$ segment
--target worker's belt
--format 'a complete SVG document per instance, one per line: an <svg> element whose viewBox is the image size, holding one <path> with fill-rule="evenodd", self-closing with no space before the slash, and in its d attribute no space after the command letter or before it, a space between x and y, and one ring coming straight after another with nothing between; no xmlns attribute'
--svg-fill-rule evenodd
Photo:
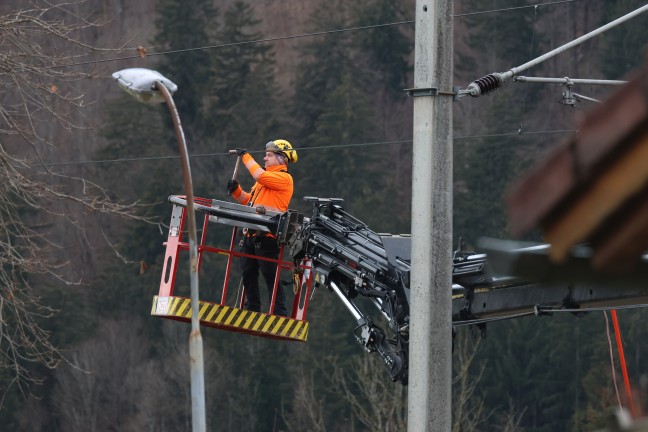
<svg viewBox="0 0 648 432"><path fill-rule="evenodd" d="M264 237L275 238L275 236L270 233L260 233L256 230L247 228L243 228L242 231L243 236L248 237Z"/></svg>

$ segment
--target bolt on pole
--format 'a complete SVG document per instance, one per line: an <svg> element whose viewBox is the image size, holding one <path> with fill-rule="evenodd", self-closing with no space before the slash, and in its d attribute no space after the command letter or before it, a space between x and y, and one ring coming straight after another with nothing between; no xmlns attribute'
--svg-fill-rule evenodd
<svg viewBox="0 0 648 432"><path fill-rule="evenodd" d="M416 11L414 89L438 89L432 92L413 92L414 119L413 130L412 213L412 245L410 325L410 343L408 398L408 432L449 432L451 428L452 335L451 302L452 276L452 177L453 173L452 160L452 72L453 50L452 27L452 0L416 0Z"/></svg>

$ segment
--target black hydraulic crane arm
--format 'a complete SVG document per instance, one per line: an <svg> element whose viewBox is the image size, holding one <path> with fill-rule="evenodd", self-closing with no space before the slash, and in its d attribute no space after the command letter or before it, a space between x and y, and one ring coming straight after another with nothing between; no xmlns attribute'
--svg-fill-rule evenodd
<svg viewBox="0 0 648 432"><path fill-rule="evenodd" d="M334 293L356 321L355 337L368 352L375 352L381 357L393 381L407 384L409 326L411 239L409 235L378 234L343 209L341 199L305 197L312 205L312 214L308 218L294 211L280 213L214 200L210 206L198 205L195 210L210 214L210 220L231 225L251 227L274 233L296 263L305 259L311 262L314 284L328 289ZM492 272L486 255L463 251L461 246L453 255L452 314L453 326L466 325L478 325L483 329L486 322L530 315L546 315L556 311L583 312L630 305L648 304L648 287L639 284L619 290L608 285L555 283L543 284L517 277L497 275ZM182 204L182 198L170 197L171 202ZM372 313L363 310L367 303Z"/></svg>

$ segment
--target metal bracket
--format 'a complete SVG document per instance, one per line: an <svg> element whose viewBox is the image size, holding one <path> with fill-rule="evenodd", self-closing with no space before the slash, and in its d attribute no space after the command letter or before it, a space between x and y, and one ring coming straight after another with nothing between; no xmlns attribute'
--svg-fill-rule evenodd
<svg viewBox="0 0 648 432"><path fill-rule="evenodd" d="M439 91L437 87L419 88L410 88L404 89L408 96L412 97L431 96L435 96L439 95L444 96L453 96L453 101L458 101L460 94L460 86L453 86L453 91L451 92Z"/></svg>
<svg viewBox="0 0 648 432"><path fill-rule="evenodd" d="M404 89L405 92L407 92L408 96L412 97L429 96L435 96L439 94L438 89L439 88L434 87L430 87L428 88L412 88Z"/></svg>

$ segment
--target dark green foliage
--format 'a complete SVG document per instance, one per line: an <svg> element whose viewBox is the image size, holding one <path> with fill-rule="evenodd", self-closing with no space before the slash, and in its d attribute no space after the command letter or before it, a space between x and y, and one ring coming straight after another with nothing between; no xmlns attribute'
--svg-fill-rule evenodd
<svg viewBox="0 0 648 432"><path fill-rule="evenodd" d="M277 119L282 111L276 100L277 91L273 75L274 58L271 45L247 42L261 39L262 35L254 29L260 21L254 16L251 6L240 1L235 1L224 14L222 28L217 34L217 42L226 46L215 51L213 60L214 64L210 84L210 94L214 97L210 106L210 121L211 131L223 142L219 144L225 148L262 146L273 137L264 134L277 133Z"/></svg>
<svg viewBox="0 0 648 432"><path fill-rule="evenodd" d="M602 336L605 330L603 318L599 312L580 319L567 315L509 320L489 325L489 336L482 344L482 349L477 358L476 368L487 358L488 365L480 385L481 393L489 408L501 412L510 407L512 400L514 413L523 414L521 426L531 431L569 430L568 419L573 412L581 407L583 394L580 390L580 380L584 377L593 354L590 347L581 345L581 340L587 340L596 335ZM503 419L495 416L488 420L489 430L495 430Z"/></svg>
<svg viewBox="0 0 648 432"><path fill-rule="evenodd" d="M266 142L275 139L286 139L286 129L282 121L285 104L280 104L277 97L278 91L274 82L272 64L269 60L258 64L254 70L250 72L241 90L238 101L232 109L228 128L231 132L233 139L228 141L231 146L244 145L253 149L263 149ZM261 156L257 159L261 162Z"/></svg>
<svg viewBox="0 0 648 432"><path fill-rule="evenodd" d="M510 184L520 173L521 164L524 159L524 154L520 148L521 141L515 136L498 136L456 141L454 156L455 181L454 200L454 221L455 245L460 235L470 244L475 245L480 237L506 238L507 234L507 212L505 197ZM485 116L495 123L498 117L505 116L512 117L510 110L512 104L503 103L493 107Z"/></svg>
<svg viewBox="0 0 648 432"><path fill-rule="evenodd" d="M217 21L218 11L210 0L188 0L180 2L173 0L160 0L156 6L157 15L156 26L158 31L153 41L157 51L181 51L172 55L162 56L158 70L178 85L179 89L174 98L179 111L187 125L196 126L204 119L205 114L202 100L208 88L209 80L213 70L212 58L209 51L191 50L182 52L182 50L209 46L214 44L214 35L217 28Z"/></svg>
<svg viewBox="0 0 648 432"><path fill-rule="evenodd" d="M600 58L601 69L607 79L628 79L628 73L645 63L647 53L646 46L645 30L648 26L648 17L645 13L639 15L612 29L602 38L604 46L603 54ZM612 21L645 5L645 1L637 0L624 0L605 3L605 13L602 25Z"/></svg>
<svg viewBox="0 0 648 432"><path fill-rule="evenodd" d="M534 58L538 54L531 51L531 43L535 37L535 45L536 49L538 45L538 36L534 34L533 25L537 17L533 8L524 8L504 14L500 13L477 14L472 16L464 17L471 29L466 41L472 49L493 54L501 60L501 64L495 65L496 71L505 71L513 67L518 66ZM502 8L511 8L532 4L528 0L501 1L488 2L488 7L485 7L485 2L477 0L467 0L464 5L465 9L472 12ZM484 71L488 73L494 71Z"/></svg>
<svg viewBox="0 0 648 432"><path fill-rule="evenodd" d="M507 186L511 180L515 165L515 153L510 150L516 145L516 139L490 138L461 143L458 149L463 150L455 153L455 167L460 183L455 192L454 203L454 228L456 243L459 236L467 240L469 244L475 245L478 239L482 237L488 237L501 238L506 236L507 218L505 202L503 198Z"/></svg>
<svg viewBox="0 0 648 432"><path fill-rule="evenodd" d="M326 34L312 41L304 42L302 51L303 59L301 65L297 70L296 85L296 96L293 104L295 116L301 129L301 135L306 137L311 135L315 130L317 120L324 110L322 99L333 92L341 83L344 76L351 74L354 64L350 51L350 40L346 33L338 34ZM344 2L337 0L319 6L312 16L311 25L314 30L345 28L347 24L341 11L345 10Z"/></svg>
<svg viewBox="0 0 648 432"><path fill-rule="evenodd" d="M146 162L146 169L142 169L142 162L132 162L125 164L106 164L100 175L106 184L113 184L111 193L123 200L129 199L152 204L148 210L149 215L159 215L160 223L166 223L169 208L165 198L173 194L183 194L182 173L180 165L177 140L171 131L163 125L165 109L162 105L147 105L135 103L132 98L124 96L109 105L107 116L110 127L105 127L103 133L111 144L98 154L99 159L126 159L130 157L141 158L152 157L156 159ZM131 226L134 232L124 237L126 256L152 264L160 253L160 246L162 239L160 228L149 223L133 223ZM161 155L169 156L169 159L157 159ZM128 182L124 174L125 170L128 174Z"/></svg>
<svg viewBox="0 0 648 432"><path fill-rule="evenodd" d="M214 50L192 50L192 48L200 48L217 44L218 40L216 36L219 28L219 12L209 0L192 0L188 2L172 0L165 0L157 5L158 17L156 21L157 32L154 41L161 49L180 51L172 55L162 56L159 71L178 84L178 90L174 95L174 100L181 119L189 154L214 152L213 143L204 138L212 136L211 124L213 115L207 96L211 90L211 81L215 67ZM203 181L212 181L211 175L219 165L213 158L204 160L191 159L195 195L204 190ZM172 161L165 167L167 179L163 184L168 184L169 178L177 179L177 186L166 190L174 192L161 195L165 197L171 194L182 194L182 175L179 161ZM166 137L173 150L173 154L179 154L177 141L167 108L162 109L164 127L169 131Z"/></svg>
<svg viewBox="0 0 648 432"><path fill-rule="evenodd" d="M250 352L240 371L249 376L252 383L259 384L258 390L252 386L247 390L257 390L254 397L247 398L248 405L256 414L257 424L254 430L265 431L274 431L281 423L281 397L290 393L291 379L290 375L291 365L287 344L279 344L271 340L256 338L258 339L250 342L259 348L251 353Z"/></svg>
<svg viewBox="0 0 648 432"><path fill-rule="evenodd" d="M380 81L391 92L392 96L401 95L403 90L406 86L407 76L411 69L407 59L412 48L409 38L404 34L404 30L413 29L413 24L404 25L384 27L359 32L356 38L362 51L368 58L368 68L364 68L364 73L376 76L372 79ZM405 8L402 3L385 0L373 0L368 2L357 3L353 13L356 17L355 25L359 27L372 25L405 21Z"/></svg>
<svg viewBox="0 0 648 432"><path fill-rule="evenodd" d="M304 60L297 71L296 96L293 106L303 137L298 147L308 151L302 152L298 168L298 179L295 196L339 197L345 200L345 208L378 231L401 227L388 209L393 207L395 192L399 186L394 181L392 159L396 153L384 147L356 147L348 145L379 141L385 137L377 120L380 111L375 104L387 103L376 96L380 93L372 90L372 82L381 83L381 88L391 91L402 84L408 70L406 58L410 48L404 44L404 37L398 27L388 27L351 35L343 33L325 35L305 44L303 50ZM328 3L319 7L312 15L312 25L316 28L342 28L366 24L370 21L393 22L399 19L402 12L398 7L379 0L359 9L342 2ZM346 10L354 19L346 18Z"/></svg>
<svg viewBox="0 0 648 432"><path fill-rule="evenodd" d="M203 128L206 137L204 145L206 151L225 154L228 149L243 147L252 151L263 152L265 143L273 139L281 138L291 140L283 119L288 105L280 100L274 77L274 57L272 45L248 42L263 38L256 28L259 22L251 6L238 0L228 7L222 18L222 25L216 36L217 43L222 46L211 53L213 65L208 81L205 108L207 112ZM208 161L203 161L197 177L206 183L204 188L206 195L223 199L227 199L224 186L233 171L235 158L216 157ZM241 183L247 186L246 180L250 179L243 167L239 176ZM257 153L253 155L263 164L261 156Z"/></svg>
<svg viewBox="0 0 648 432"><path fill-rule="evenodd" d="M0 387L2 390L2 394L0 397L2 401L2 405L0 411L0 423L9 430L17 430L17 425L15 417L15 413L20 405L23 403L25 395L21 394L16 385L14 374L7 369L5 368L0 370Z"/></svg>
<svg viewBox="0 0 648 432"><path fill-rule="evenodd" d="M308 154L304 157L305 173L301 179L302 184L307 184L309 190L313 195L326 197L330 196L347 197L350 201L366 192L374 179L364 178L363 174L372 162L371 151L361 148L356 149L345 147L344 144L360 142L370 137L373 129L371 108L361 92L356 86L352 75L346 75L338 87L328 94L321 104L323 111L316 121L315 131L308 140L308 147L312 146L320 148L318 152ZM331 147L333 149L323 152L321 148ZM331 182L331 178L341 180Z"/></svg>

